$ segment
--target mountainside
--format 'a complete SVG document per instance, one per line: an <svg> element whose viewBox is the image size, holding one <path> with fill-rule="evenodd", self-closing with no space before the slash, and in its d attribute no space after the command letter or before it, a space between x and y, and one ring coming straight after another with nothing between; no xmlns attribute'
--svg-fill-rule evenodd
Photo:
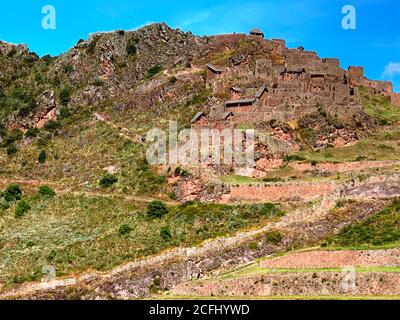
<svg viewBox="0 0 400 320"><path fill-rule="evenodd" d="M364 245L369 249L397 246L400 240L397 222L400 162L400 95L393 92L392 83L367 79L362 67L341 68L337 58L322 58L302 47L290 50L281 39L265 39L262 31L254 29L249 35L234 34L199 37L158 23L136 30L92 34L88 40L79 40L75 47L57 57L39 57L24 46L0 42L0 188L0 257L0 282L0 297L89 298L136 298L164 293L174 295L283 295L312 293L320 276L309 275L310 291L290 290L280 282L286 277L295 284L299 267L288 276L274 275L259 263L230 278L230 272L256 259L297 249L318 246L340 250L334 245L347 229L356 234L343 246ZM185 129L255 129L255 162L250 172L243 172L237 163L217 165L210 160L200 164L151 165L146 161L147 133L154 128L167 129L170 121L178 121L178 131ZM49 266L54 267L58 277L73 277L72 284L57 283L49 289L38 283ZM226 292L210 280L202 290L190 280L217 275L229 279ZM268 279L268 289L260 285L248 292L247 276L259 284ZM381 212L391 213L382 225L372 219ZM335 283L336 276L321 274ZM339 289L335 287L329 293L336 295ZM242 287L235 293L237 282Z"/></svg>

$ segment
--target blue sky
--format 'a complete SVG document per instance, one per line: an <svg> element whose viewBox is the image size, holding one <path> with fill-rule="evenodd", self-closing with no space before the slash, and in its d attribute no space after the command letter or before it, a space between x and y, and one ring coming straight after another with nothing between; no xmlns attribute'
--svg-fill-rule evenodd
<svg viewBox="0 0 400 320"><path fill-rule="evenodd" d="M339 57L344 68L350 65L364 65L367 76L374 79L386 79L394 82L396 91L400 90L400 2L396 0L260 0L225 0L213 1L209 0L195 1L175 0L163 1L149 0L145 1L129 0L45 0L1 1L2 17L0 21L0 40L16 43L26 43L34 51L41 55L49 53L56 56L74 45L81 38L87 38L89 33L119 29L131 30L153 22L167 22L170 26L202 35L238 32L246 32L255 26L263 29L267 38L285 38L289 47L303 46L307 49L317 51L321 57ZM341 26L341 21L344 16L341 12L342 6L350 4L357 9L357 30L344 30ZM41 12L43 5L53 5L57 11L57 30L43 30L41 26L43 16Z"/></svg>

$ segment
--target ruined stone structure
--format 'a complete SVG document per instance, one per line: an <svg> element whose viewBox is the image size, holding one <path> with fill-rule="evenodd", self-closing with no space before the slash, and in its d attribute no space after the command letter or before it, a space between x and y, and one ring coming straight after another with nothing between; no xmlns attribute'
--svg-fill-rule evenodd
<svg viewBox="0 0 400 320"><path fill-rule="evenodd" d="M393 87L390 82L370 80L365 77L363 67L350 66L347 71L341 68L339 59L333 58L320 58L315 52L307 51L302 46L295 49L287 49L284 40L279 39L265 40L262 30L255 29L250 31L250 37L257 38L270 53L264 57L257 57L253 64L243 63L236 56L232 58L232 66L223 68L210 64L206 64L206 80L208 87L214 90L213 95L231 97L219 103L219 111L213 114L205 115L210 126L220 124L222 114L226 112L233 112L233 119L229 120L235 124L255 124L266 121L275 120L286 122L297 120L319 109L332 115L337 116L344 113L362 111L361 99L358 87L365 86L373 89L374 93L386 95L395 104L400 105L400 95L393 92ZM229 48L233 48L235 39L232 38ZM241 34L237 41L244 41ZM196 126L198 122L194 121L192 126ZM254 83L259 83L256 88Z"/></svg>

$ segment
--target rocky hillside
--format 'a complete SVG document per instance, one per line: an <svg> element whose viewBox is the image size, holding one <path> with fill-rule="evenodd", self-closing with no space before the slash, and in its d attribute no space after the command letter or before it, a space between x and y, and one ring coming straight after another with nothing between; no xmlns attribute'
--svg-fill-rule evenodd
<svg viewBox="0 0 400 320"><path fill-rule="evenodd" d="M300 248L364 245L375 247L399 246L398 210L400 159L399 100L390 83L366 79L362 67L341 68L338 59L324 58L302 47L288 49L284 40L264 38L261 32L201 37L170 28L164 24L154 24L135 31L119 31L93 34L59 57L39 57L22 45L0 44L0 258L0 286L0 298L128 298L147 297L167 291L171 295L231 294L211 284L206 291L199 291L193 280L232 271L259 258ZM167 128L169 120L178 121L178 129L256 129L255 163L253 173L243 176L235 165L214 165L212 161L197 165L175 166L150 166L145 159L147 146L146 133L153 128ZM237 284L246 288L236 294L273 295L301 294L301 286L289 293L281 280L297 283L299 267L289 275L274 275L260 263L245 271L259 283L266 279L273 287L255 286L253 291L247 291L248 282L241 279L227 283L234 291ZM338 281L335 275L318 271L316 279L309 269L305 280L311 289L327 277L332 285ZM42 286L43 272L54 267L57 278ZM333 286L330 294L337 294L340 288ZM391 274L385 280L385 285L396 276Z"/></svg>

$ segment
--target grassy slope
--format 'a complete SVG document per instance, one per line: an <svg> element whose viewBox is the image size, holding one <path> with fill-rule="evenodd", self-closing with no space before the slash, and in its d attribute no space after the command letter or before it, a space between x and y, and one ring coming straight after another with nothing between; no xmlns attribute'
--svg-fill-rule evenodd
<svg viewBox="0 0 400 320"><path fill-rule="evenodd" d="M346 227L336 235L328 238L327 243L330 247L338 247L345 248L345 247L361 249L379 247L377 248L397 246L400 242L400 201L398 198L389 206L380 212L375 214L364 221L359 222L350 226Z"/></svg>
<svg viewBox="0 0 400 320"><path fill-rule="evenodd" d="M211 204L195 204L170 207L170 212L161 219L152 220L146 214L145 204L131 202L119 197L112 198L64 195L49 199L42 198L32 194L25 196L32 209L19 219L14 217L15 203L8 209L0 210L0 253L2 257L0 265L1 282L7 284L40 279L42 267L48 265L55 265L58 276L75 272L82 272L88 269L105 270L147 255L155 254L165 249L182 245L189 246L198 244L204 240L227 234L232 234L244 228L263 225L269 221L277 219L283 214L273 206L230 206ZM168 227L171 237L163 238L160 232L163 227ZM131 231L121 235L120 228L123 224L131 227Z"/></svg>

